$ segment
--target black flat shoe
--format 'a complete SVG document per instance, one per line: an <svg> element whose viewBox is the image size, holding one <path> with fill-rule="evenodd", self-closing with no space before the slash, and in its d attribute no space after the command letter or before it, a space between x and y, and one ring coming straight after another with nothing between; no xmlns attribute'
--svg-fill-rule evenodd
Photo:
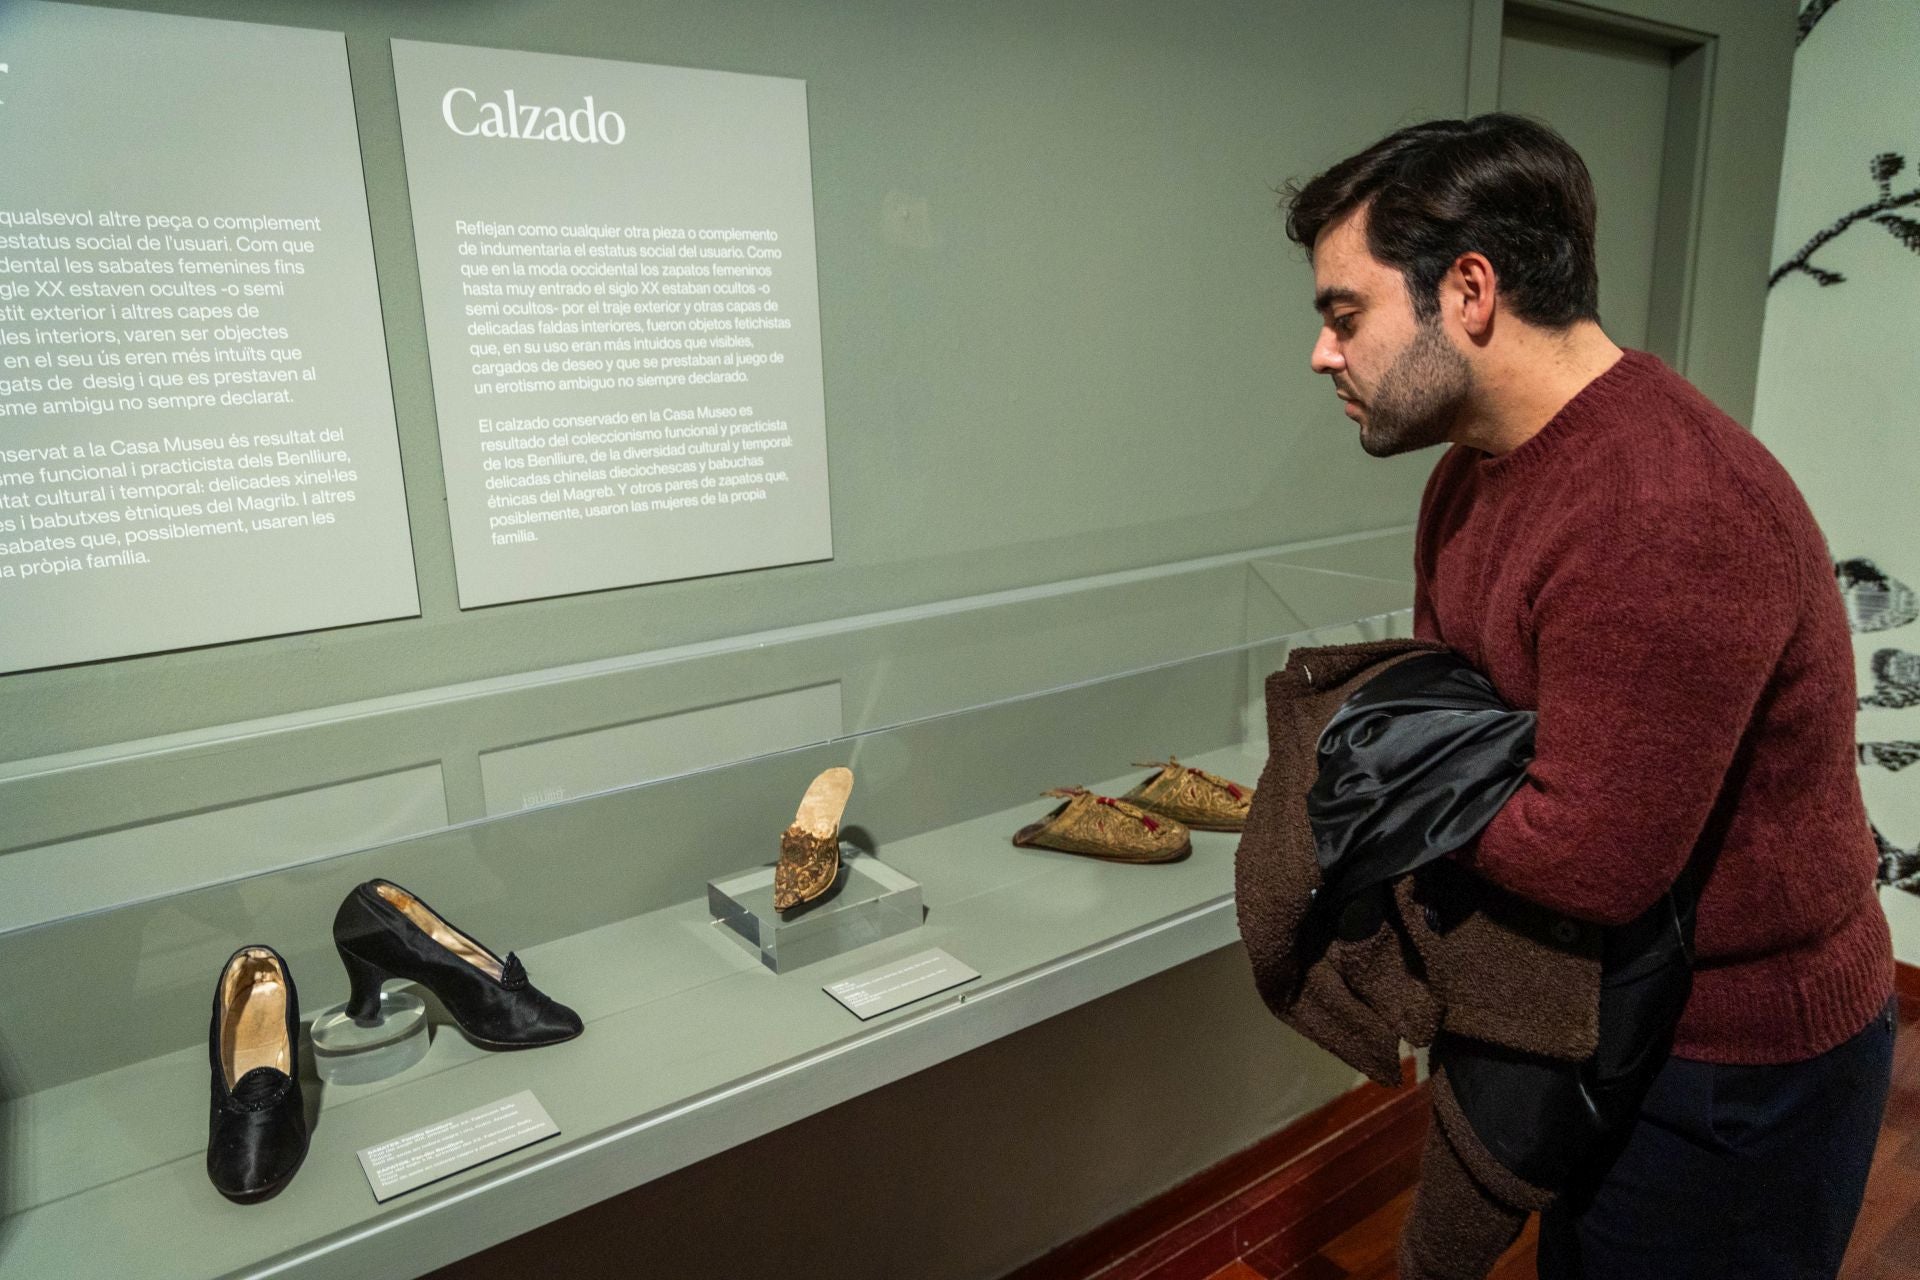
<svg viewBox="0 0 1920 1280"><path fill-rule="evenodd" d="M379 991L389 977L414 981L432 992L469 1038L488 1048L530 1048L560 1043L580 1035L584 1025L576 1013L533 987L517 957L510 952L504 961L452 925L409 891L384 880L371 880L356 887L341 904L334 923L334 941L351 983L347 1014L363 1026L379 1019Z"/></svg>
<svg viewBox="0 0 1920 1280"><path fill-rule="evenodd" d="M292 1180L307 1153L309 1137L297 1063L299 1019L297 994L286 963L270 946L250 945L236 951L223 968L214 995L209 1037L212 1094L207 1162L208 1174L217 1191L237 1203L256 1203L271 1198Z"/></svg>

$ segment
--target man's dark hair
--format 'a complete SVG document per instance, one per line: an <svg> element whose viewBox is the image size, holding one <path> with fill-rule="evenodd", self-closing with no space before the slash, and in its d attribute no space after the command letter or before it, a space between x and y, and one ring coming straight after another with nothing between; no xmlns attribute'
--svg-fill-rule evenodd
<svg viewBox="0 0 1920 1280"><path fill-rule="evenodd" d="M1594 246L1596 208L1590 175L1580 156L1560 135L1544 124L1511 114L1492 113L1465 120L1431 121L1399 130L1302 185L1289 184L1285 194L1288 236L1311 251L1321 231L1365 205L1367 241L1372 256L1402 272L1417 316L1429 321L1438 313L1438 285L1461 254L1478 251L1492 263L1502 297L1519 317L1542 327L1561 329L1581 320L1598 320L1598 290Z"/></svg>

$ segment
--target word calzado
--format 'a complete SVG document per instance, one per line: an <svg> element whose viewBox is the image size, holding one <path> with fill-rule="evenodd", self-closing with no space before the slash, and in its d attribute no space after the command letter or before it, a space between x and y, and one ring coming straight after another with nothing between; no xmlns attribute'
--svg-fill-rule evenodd
<svg viewBox="0 0 1920 1280"><path fill-rule="evenodd" d="M584 96L584 105L569 113L560 108L518 103L514 90L505 90L501 101L484 101L470 88L454 87L442 97L442 115L448 127L460 136L617 145L625 140L626 126L623 117L611 110L596 112L592 95Z"/></svg>

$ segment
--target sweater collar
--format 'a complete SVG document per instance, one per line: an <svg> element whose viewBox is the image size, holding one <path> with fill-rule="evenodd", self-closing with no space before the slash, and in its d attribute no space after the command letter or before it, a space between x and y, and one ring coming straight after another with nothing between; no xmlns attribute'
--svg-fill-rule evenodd
<svg viewBox="0 0 1920 1280"><path fill-rule="evenodd" d="M1621 357L1577 392L1534 436L1504 455L1494 456L1476 452L1475 469L1482 482L1499 485L1508 485L1564 454L1570 443L1600 429L1629 420L1629 416L1613 411L1651 374L1665 367L1658 357L1643 351L1624 348Z"/></svg>

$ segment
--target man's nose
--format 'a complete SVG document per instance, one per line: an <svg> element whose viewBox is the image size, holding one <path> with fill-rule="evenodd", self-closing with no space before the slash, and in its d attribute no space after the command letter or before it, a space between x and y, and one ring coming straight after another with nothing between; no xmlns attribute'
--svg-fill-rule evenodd
<svg viewBox="0 0 1920 1280"><path fill-rule="evenodd" d="M1328 374L1343 370L1345 366L1345 360L1330 329L1323 326L1311 353L1310 366L1315 373Z"/></svg>

